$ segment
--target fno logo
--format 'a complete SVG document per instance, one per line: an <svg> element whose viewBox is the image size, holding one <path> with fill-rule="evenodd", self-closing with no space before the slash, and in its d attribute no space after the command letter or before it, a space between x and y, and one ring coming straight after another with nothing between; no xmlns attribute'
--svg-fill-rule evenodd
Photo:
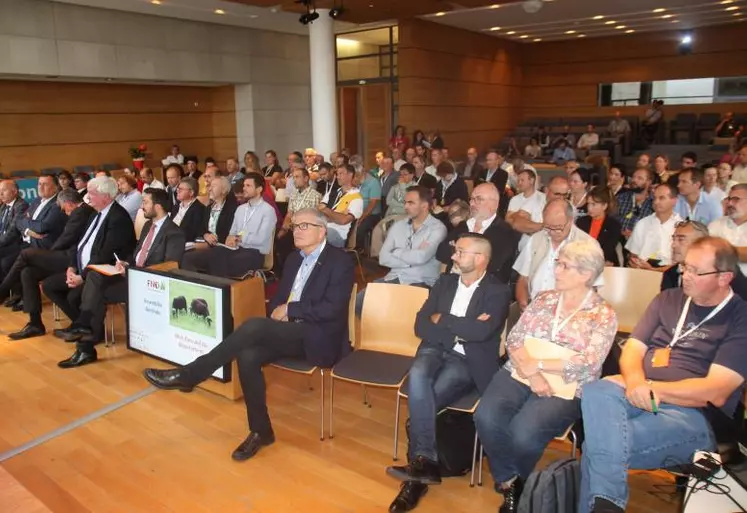
<svg viewBox="0 0 747 513"><path fill-rule="evenodd" d="M147 282L147 286L150 290L161 291L165 291L166 287L165 283L164 281L160 281L148 279Z"/></svg>

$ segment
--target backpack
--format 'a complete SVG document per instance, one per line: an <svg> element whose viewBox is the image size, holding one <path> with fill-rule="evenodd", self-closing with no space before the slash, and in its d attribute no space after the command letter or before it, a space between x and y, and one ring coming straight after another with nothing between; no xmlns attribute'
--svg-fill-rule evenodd
<svg viewBox="0 0 747 513"><path fill-rule="evenodd" d="M552 463L545 469L533 472L526 481L519 503L518 513L576 513L578 506L580 491L581 472L578 460L574 459L562 459Z"/></svg>
<svg viewBox="0 0 747 513"><path fill-rule="evenodd" d="M472 417L469 413L446 410L436 416L436 440L437 452L441 476L446 477L463 476L471 471L475 435L476 431ZM408 459L412 459L410 443L410 422L408 418L406 425L408 440Z"/></svg>

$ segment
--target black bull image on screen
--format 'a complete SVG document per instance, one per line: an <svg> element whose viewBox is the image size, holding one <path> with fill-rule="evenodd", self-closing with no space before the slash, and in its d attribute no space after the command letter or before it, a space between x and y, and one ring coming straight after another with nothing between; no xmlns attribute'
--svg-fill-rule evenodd
<svg viewBox="0 0 747 513"><path fill-rule="evenodd" d="M172 317L177 317L188 314L194 317L202 319L209 327L212 323L212 320L210 316L209 306L206 300L201 298L196 298L191 301L188 313L187 308L187 299L183 296L178 296L173 299L172 306Z"/></svg>

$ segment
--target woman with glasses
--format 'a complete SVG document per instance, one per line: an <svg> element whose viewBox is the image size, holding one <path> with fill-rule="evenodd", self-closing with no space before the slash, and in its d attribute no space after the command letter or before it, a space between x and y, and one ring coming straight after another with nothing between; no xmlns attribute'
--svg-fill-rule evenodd
<svg viewBox="0 0 747 513"><path fill-rule="evenodd" d="M615 196L609 188L599 186L592 189L588 194L587 205L588 215L578 219L576 223L578 227L599 242L605 257L605 266L621 266L617 251L617 246L621 238L622 227L619 221L615 218L616 212L616 203Z"/></svg>
<svg viewBox="0 0 747 513"><path fill-rule="evenodd" d="M514 512L519 501L524 481L534 468L551 440L562 433L580 418L580 400L584 386L600 378L602 365L612 345L618 327L615 311L594 289L593 284L604 270L605 258L597 242L587 239L571 241L560 249L554 267L555 289L541 293L531 302L509 334L506 345L509 361L495 375L483 394L474 417L479 436L488 456L491 472L498 491L505 498L500 512Z"/></svg>

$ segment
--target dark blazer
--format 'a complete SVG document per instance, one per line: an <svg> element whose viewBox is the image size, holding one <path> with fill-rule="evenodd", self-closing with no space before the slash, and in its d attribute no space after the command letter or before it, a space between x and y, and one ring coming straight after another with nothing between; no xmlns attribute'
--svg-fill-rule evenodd
<svg viewBox="0 0 747 513"><path fill-rule="evenodd" d="M266 166L262 168L262 172L265 178L269 178L275 173L279 173L283 174L284 172L283 168L277 164L271 167L269 166ZM242 172L246 172L244 171L242 170Z"/></svg>
<svg viewBox="0 0 747 513"><path fill-rule="evenodd" d="M499 347L501 335L508 314L511 296L509 287L490 274L486 274L472 296L464 318L449 314L456 293L460 278L458 274L444 273L430 290L428 298L416 317L415 334L423 340L422 345L438 346L447 349L454 347L455 337L462 339L467 364L476 387L481 394L485 391L493 376L499 369ZM431 320L431 316L435 313L441 313L441 318L436 325ZM491 317L486 321L478 321L477 317L483 314L487 314Z"/></svg>
<svg viewBox="0 0 747 513"><path fill-rule="evenodd" d="M76 246L84 234L92 215L95 215L95 210L86 203L81 203L81 205L72 212L68 218L62 234L55 242L51 249L56 250L64 251Z"/></svg>
<svg viewBox="0 0 747 513"><path fill-rule="evenodd" d="M205 206L196 198L183 217L179 226L184 234L186 242L194 242L196 238L203 236L205 232L204 219L206 212ZM171 211L171 219L173 220L179 209L178 203Z"/></svg>
<svg viewBox="0 0 747 513"><path fill-rule="evenodd" d="M21 235L27 228L37 233L47 235L41 239L31 238L30 247L50 249L62 233L66 223L67 217L57 204L56 196L47 202L35 220L32 219L33 214L42 201L42 198L36 198L30 205L23 216L17 220L16 225Z"/></svg>
<svg viewBox="0 0 747 513"><path fill-rule="evenodd" d="M177 192L176 187L172 189L170 185L166 185L165 190L168 196L169 203L168 204L168 210L169 212L173 209L175 205L178 205L178 200L176 197Z"/></svg>
<svg viewBox="0 0 747 513"><path fill-rule="evenodd" d="M498 168L495 173L491 176L490 182L495 185L502 198L505 193L505 188L508 181L508 173L504 169ZM475 187L483 183L487 182L488 169L482 169L475 179L474 182Z"/></svg>
<svg viewBox="0 0 747 513"><path fill-rule="evenodd" d="M484 167L478 160L473 166L470 171L470 177L465 177L472 180L476 180L480 175L484 174ZM464 177L465 170L468 163L466 160L458 165L457 172L458 175Z"/></svg>
<svg viewBox="0 0 747 513"><path fill-rule="evenodd" d="M113 265L115 261L114 252L120 259L129 260L132 256L136 241L132 219L125 209L114 201L109 212L97 232L92 246L89 264L108 264ZM78 243L68 250L69 264L74 269L83 277L88 273L87 269L78 269ZM83 237L96 218L96 213L89 218Z"/></svg>
<svg viewBox="0 0 747 513"><path fill-rule="evenodd" d="M216 227L216 235L219 243L224 243L230 231L235 212L238 207L237 199L233 192L229 192L224 205L219 215ZM208 232L208 227L210 216L211 207L213 203L212 200L204 209L203 225L199 237L201 237Z"/></svg>
<svg viewBox="0 0 747 513"><path fill-rule="evenodd" d="M437 188L439 181L432 175L430 173L424 172L417 184L425 187L429 189L435 193L435 189ZM417 181L417 179L414 180Z"/></svg>
<svg viewBox="0 0 747 513"><path fill-rule="evenodd" d="M611 216L606 216L603 222L601 230L598 236L597 240L603 250L605 261L611 262L617 267L621 266L617 252L617 244L621 241L622 224L615 218ZM591 232L590 231L592 220L590 216L584 216L577 219L576 223L577 227L587 233Z"/></svg>
<svg viewBox="0 0 747 513"><path fill-rule="evenodd" d="M18 196L13 205L12 209L9 213L4 225L0 227L0 247L10 246L14 244L20 244L21 240L21 233L17 226L17 221L23 217L29 206L27 202ZM0 220L9 207L4 204L0 210Z"/></svg>
<svg viewBox="0 0 747 513"><path fill-rule="evenodd" d="M143 267L145 267L170 261L181 262L185 249L185 236L182 230L167 216L152 243ZM152 220L148 220L143 227L140 238L137 243L134 251L129 260L131 266L135 265L136 258L142 247L146 239L153 222Z"/></svg>
<svg viewBox="0 0 747 513"><path fill-rule="evenodd" d="M501 283L509 283L511 276L513 264L518 252L518 245L522 235L512 229L509 224L497 216L488 228L482 234L491 241L492 254L488 269ZM447 272L451 269L453 263L451 259L454 249L451 243L457 240L462 234L470 232L466 222L462 222L450 232L446 240L442 241L437 250L437 259L447 265Z"/></svg>
<svg viewBox="0 0 747 513"><path fill-rule="evenodd" d="M328 203L333 201L336 196L338 190L339 190L340 186L336 179L333 179L332 186L330 189L330 193L328 199ZM320 180L317 184L317 191L323 198L326 192L326 188L329 186L329 182Z"/></svg>
<svg viewBox="0 0 747 513"><path fill-rule="evenodd" d="M454 182L450 185L446 191L445 196L442 196L443 192L443 182L439 180L436 188L435 197L438 205L447 206L459 199L469 202L469 192L466 183L462 177L457 176Z"/></svg>
<svg viewBox="0 0 747 513"><path fill-rule="evenodd" d="M329 368L350 352L350 344L348 326L348 310L354 279L354 267L352 259L342 250L326 244L317 261L304 287L300 301L296 301L288 303L288 313L289 321L304 322L304 346L307 359L311 364ZM276 293L269 303L269 312L273 311L276 307L287 302L296 276L302 263L300 252L294 251L286 260L280 282Z"/></svg>

